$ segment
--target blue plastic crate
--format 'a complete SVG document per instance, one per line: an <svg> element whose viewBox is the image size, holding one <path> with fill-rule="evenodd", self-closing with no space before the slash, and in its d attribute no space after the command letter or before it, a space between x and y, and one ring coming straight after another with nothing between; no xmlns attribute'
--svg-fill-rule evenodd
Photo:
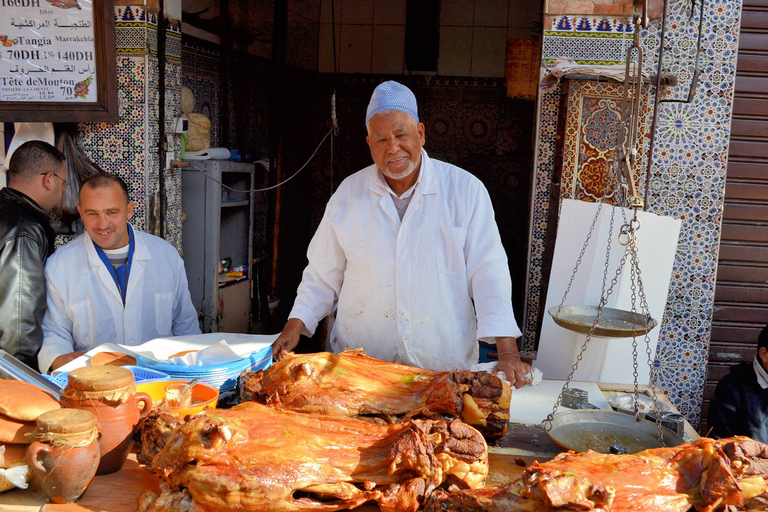
<svg viewBox="0 0 768 512"><path fill-rule="evenodd" d="M158 379L165 379L169 378L169 375L159 371L142 367L130 365L126 365L122 367L131 370L134 375L135 382L140 382L145 380ZM66 387L68 383L68 376L69 372L63 372L53 376L44 374L43 377L44 377L62 388Z"/></svg>

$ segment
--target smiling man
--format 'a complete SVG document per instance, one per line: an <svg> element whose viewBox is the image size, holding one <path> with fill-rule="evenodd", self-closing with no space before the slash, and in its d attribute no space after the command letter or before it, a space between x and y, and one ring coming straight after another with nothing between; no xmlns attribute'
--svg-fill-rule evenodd
<svg viewBox="0 0 768 512"><path fill-rule="evenodd" d="M487 190L477 178L455 166L429 158L425 150L425 126L419 122L416 99L408 88L390 80L379 85L371 97L366 116L367 140L374 164L347 178L333 195L308 250L308 261L289 320L272 348L275 356L298 345L300 334L311 335L322 318L335 310L336 316L330 335L330 348L335 352L362 347L370 357L436 370L470 369L479 359L478 339L496 344L500 359L495 370L502 370L517 388L527 383L530 367L520 360L515 340L521 334L512 311L510 274Z"/></svg>
<svg viewBox="0 0 768 512"><path fill-rule="evenodd" d="M183 262L176 250L163 239L135 230L130 224L134 209L125 182L116 176L102 172L89 178L81 185L78 209L87 232L61 248L48 261L45 268L48 296L48 307L43 323L44 341L38 357L40 370L56 369L100 344L109 342L127 345L137 345L158 337L200 333L197 315L191 301Z"/></svg>

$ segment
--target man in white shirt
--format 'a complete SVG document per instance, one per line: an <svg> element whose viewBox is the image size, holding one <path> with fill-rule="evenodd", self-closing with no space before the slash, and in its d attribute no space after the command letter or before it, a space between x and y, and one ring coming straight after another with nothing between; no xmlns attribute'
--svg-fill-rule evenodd
<svg viewBox="0 0 768 512"><path fill-rule="evenodd" d="M392 81L381 83L374 92L367 110L368 143L374 164L345 179L331 199L308 251L308 261L289 320L272 348L276 357L298 345L300 334L311 335L323 317L335 310L336 317L329 341L333 352L362 347L369 356L389 361L437 370L468 369L479 360L478 339L496 344L500 360L494 371L503 370L508 380L518 388L529 382L530 367L520 360L515 338L521 335L511 305L511 280L488 192L478 179L458 167L429 158L424 148L425 128L419 121L415 96L407 87Z"/></svg>
<svg viewBox="0 0 768 512"><path fill-rule="evenodd" d="M78 210L83 220L86 233L58 249L48 261L45 270L48 296L47 309L43 322L44 341L38 357L39 368L43 372L60 367L100 344L108 342L126 345L137 345L158 337L200 333L198 318L190 297L184 265L177 251L163 239L133 229L129 222L133 214L133 203L129 201L128 189L124 181L115 175L100 173L85 180L81 186Z"/></svg>

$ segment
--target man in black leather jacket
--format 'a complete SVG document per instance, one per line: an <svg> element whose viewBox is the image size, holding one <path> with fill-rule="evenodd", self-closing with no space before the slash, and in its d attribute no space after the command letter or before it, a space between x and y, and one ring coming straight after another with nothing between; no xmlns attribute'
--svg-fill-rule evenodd
<svg viewBox="0 0 768 512"><path fill-rule="evenodd" d="M720 380L710 403L708 417L708 425L712 428L710 436L714 438L722 438L738 435L744 435L768 444L768 326L766 326L758 337L758 351L753 362L744 362L731 367L730 373Z"/></svg>
<svg viewBox="0 0 768 512"><path fill-rule="evenodd" d="M43 342L42 322L46 307L46 288L44 270L44 262L54 250L54 234L49 222L49 212L61 199L67 171L64 155L48 143L40 141L28 141L17 148L11 156L8 172L9 184L0 191L0 348L32 367L37 369L37 354Z"/></svg>

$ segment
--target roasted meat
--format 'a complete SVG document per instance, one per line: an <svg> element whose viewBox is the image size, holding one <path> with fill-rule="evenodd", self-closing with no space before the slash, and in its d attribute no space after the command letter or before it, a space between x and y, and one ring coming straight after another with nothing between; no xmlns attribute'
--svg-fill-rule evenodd
<svg viewBox="0 0 768 512"><path fill-rule="evenodd" d="M361 350L340 353L290 354L264 371L244 372L239 379L240 398L244 401L255 401L268 405L278 404L295 411L359 418L388 423L419 417L433 418L444 417L458 418L478 429L488 439L502 438L508 427L511 387L497 376L488 373L459 370L447 372L432 371L383 361L366 356Z"/></svg>
<svg viewBox="0 0 768 512"><path fill-rule="evenodd" d="M502 488L492 489L437 491L430 496L425 506L426 512L477 511L499 512L504 511L552 510L682 512L693 509L699 512L750 510L768 511L768 446L745 437L736 437L720 440L706 438L674 447L649 449L636 454L608 455L590 451L583 453L564 453L545 463L535 463L527 468L522 478Z"/></svg>
<svg viewBox="0 0 768 512"><path fill-rule="evenodd" d="M151 456L153 470L166 478L169 486L154 502L151 493L140 499L140 511L185 510L179 506L189 502L183 494L187 492L200 511L213 512L238 510L259 511L333 511L351 508L373 500L385 511L416 511L423 497L443 484L472 489L482 485L488 470L487 446L479 432L458 420L448 421L426 419L382 425L356 419L298 413L247 401L229 410L211 410L187 419L186 423L168 432L166 423L157 425L158 433L149 432L156 426L150 420L141 425L139 437L153 445L140 447L145 457ZM174 504L158 509L157 502ZM152 446L160 449L152 456Z"/></svg>

